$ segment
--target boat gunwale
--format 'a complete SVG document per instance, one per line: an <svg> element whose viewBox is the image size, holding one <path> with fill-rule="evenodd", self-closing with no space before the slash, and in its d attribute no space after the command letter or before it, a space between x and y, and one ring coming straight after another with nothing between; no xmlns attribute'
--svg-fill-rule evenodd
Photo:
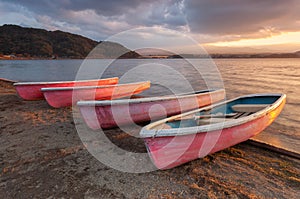
<svg viewBox="0 0 300 199"><path fill-rule="evenodd" d="M223 89L214 89L216 90L210 89L212 90L206 89L208 90L202 90L188 93L184 93L177 95L173 95L149 97L133 99L129 99L111 100L106 100L100 101L102 100L88 101L81 101L77 102L77 106L82 106L80 107L87 106L102 106L131 104L146 103L156 102L160 101L164 101L180 99L188 98L192 97L196 97L209 94L211 95L215 93L224 93L224 98L225 96L225 90ZM197 92L201 92L199 93L197 95Z"/></svg>
<svg viewBox="0 0 300 199"><path fill-rule="evenodd" d="M149 81L145 81L141 82L128 83L120 84L107 85L95 86L81 86L63 87L55 87L41 88L42 93L43 92L60 91L80 90L93 89L107 88L114 87L121 87L135 85L144 85L151 84L151 82Z"/></svg>
<svg viewBox="0 0 300 199"><path fill-rule="evenodd" d="M79 83L93 81L98 81L105 80L103 81L112 80L119 80L119 78L117 77L110 77L112 78L96 79L82 80L78 80L62 81L58 81L42 82L17 82L12 85L17 86L24 86L29 85L27 86L36 85L53 84L68 83L75 83L76 85L77 81Z"/></svg>
<svg viewBox="0 0 300 199"><path fill-rule="evenodd" d="M181 114L166 118L167 119L160 120L147 125L142 128L139 134L139 136L142 138L169 137L170 136L181 136L194 134L201 133L208 133L212 131L220 130L232 127L246 123L252 121L261 117L269 113L274 110L282 104L286 99L286 95L279 93L262 93L260 94L255 94L247 95L239 97L226 101L215 104L198 109ZM243 117L231 120L232 121L226 121L217 123L198 126L186 127L181 128L163 129L158 130L156 129L150 129L156 126L160 125L178 118L182 118L195 113L202 111L206 111L211 109L231 102L239 99L251 97L259 97L262 96L280 96L276 101L265 108L248 116Z"/></svg>

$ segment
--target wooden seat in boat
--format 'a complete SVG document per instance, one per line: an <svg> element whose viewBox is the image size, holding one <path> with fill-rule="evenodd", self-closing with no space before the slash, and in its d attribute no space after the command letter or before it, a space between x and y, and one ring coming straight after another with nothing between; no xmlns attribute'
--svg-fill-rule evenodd
<svg viewBox="0 0 300 199"><path fill-rule="evenodd" d="M236 112L253 112L251 113L259 111L267 107L270 104L238 104L231 106L232 110Z"/></svg>
<svg viewBox="0 0 300 199"><path fill-rule="evenodd" d="M221 123L232 120L232 118L215 118L212 117L212 118L203 119L199 119L195 122L197 122L197 125L203 125L215 123Z"/></svg>

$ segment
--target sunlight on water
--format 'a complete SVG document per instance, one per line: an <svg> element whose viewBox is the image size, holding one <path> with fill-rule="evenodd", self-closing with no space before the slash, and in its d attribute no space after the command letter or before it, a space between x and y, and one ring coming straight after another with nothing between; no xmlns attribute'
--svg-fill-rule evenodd
<svg viewBox="0 0 300 199"><path fill-rule="evenodd" d="M262 133L254 138L268 143L295 151L295 152L300 153L300 134L299 130L300 126L300 102L298 98L300 95L300 59L220 59L215 61L222 75L224 82L228 98L246 94L267 92L272 93L285 93L287 96L287 103L279 117L275 121L275 122Z"/></svg>
<svg viewBox="0 0 300 199"><path fill-rule="evenodd" d="M300 95L300 59L216 59L215 62L222 76L228 99L242 95L256 93L261 93L265 92L272 93L283 93L287 94L287 103L279 117L273 124L255 138L262 141L300 153L300 102L298 98ZM41 61L0 61L0 78L4 78L22 81L37 81L70 80L75 79L77 71L83 60L43 60ZM121 77L129 70L141 64L157 63L170 66L183 74L195 90L206 89L206 82L208 78L210 84L217 88L223 86L223 82L218 82L219 78L214 67L208 67L208 60L204 59L198 59L190 60L190 62L200 66L201 76L188 62L178 59L165 59L155 60L151 59L145 60L128 60L122 59L112 63L112 64L102 77L107 77L116 76ZM93 72L97 67L101 67L112 60L98 60L93 62L83 78L87 79L92 78L98 78L98 74ZM149 91L144 92L144 95L166 95L169 89L153 84ZM182 87L181 82L176 80L176 76L170 76L167 81L172 81L175 86ZM147 77L139 77L139 80L147 80ZM131 82L138 80L136 79Z"/></svg>

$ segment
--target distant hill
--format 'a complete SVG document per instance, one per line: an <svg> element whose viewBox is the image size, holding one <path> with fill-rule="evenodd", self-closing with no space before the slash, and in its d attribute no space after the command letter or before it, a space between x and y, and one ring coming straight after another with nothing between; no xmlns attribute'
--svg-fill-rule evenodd
<svg viewBox="0 0 300 199"><path fill-rule="evenodd" d="M211 57L214 58L300 58L300 54L299 52L295 52L293 53L267 53L249 54L212 54Z"/></svg>
<svg viewBox="0 0 300 199"><path fill-rule="evenodd" d="M300 51L296 51L298 52L290 53L270 53L252 54L202 54L187 54L173 55L166 57L169 58L210 58L300 58Z"/></svg>
<svg viewBox="0 0 300 199"><path fill-rule="evenodd" d="M93 52L93 58L118 58L115 56L122 55L121 58L140 58L139 54L126 48L118 43L103 41L98 42L82 36L60 31L49 31L41 29L30 28L26 28L15 25L4 25L0 27L0 55L13 55L18 57L37 58L85 58L97 45L101 43L100 48Z"/></svg>
<svg viewBox="0 0 300 199"><path fill-rule="evenodd" d="M218 53L198 54L174 54L171 52L160 49L148 48L144 48L146 49L141 49L135 50L144 58L158 58L179 59L186 58L191 59L212 58L300 58L300 51L289 53L239 53L235 52L231 53Z"/></svg>

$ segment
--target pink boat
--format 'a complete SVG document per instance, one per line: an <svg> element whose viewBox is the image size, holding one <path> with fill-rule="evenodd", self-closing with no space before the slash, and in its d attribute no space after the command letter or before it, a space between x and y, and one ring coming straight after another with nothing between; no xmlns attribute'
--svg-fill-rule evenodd
<svg viewBox="0 0 300 199"><path fill-rule="evenodd" d="M190 161L224 149L244 141L254 136L262 131L273 122L280 113L284 106L286 99L286 95L282 94L258 94L254 95L250 95L238 98L207 107L202 108L155 122L146 126L141 130L140 135L144 140L149 154L155 166L160 169L167 169L175 167Z"/></svg>
<svg viewBox="0 0 300 199"><path fill-rule="evenodd" d="M129 96L140 93L145 90L150 88L150 84L149 80L144 82L141 82L125 84L110 85L100 86L92 86L76 87L72 87L42 88L41 91L43 92L44 96L50 106L57 108L71 106L81 100L107 100L120 98Z"/></svg>
<svg viewBox="0 0 300 199"><path fill-rule="evenodd" d="M92 129L97 129L101 128L105 129L128 124L145 122L151 120L160 119L164 117L173 115L192 110L201 107L209 105L212 103L218 102L224 99L225 95L225 91L221 89L219 90L205 90L187 94L153 97L133 99L129 99L108 101L81 101L77 103L81 113L87 125Z"/></svg>
<svg viewBox="0 0 300 199"><path fill-rule="evenodd" d="M14 83L17 92L20 97L26 100L37 100L44 99L44 96L42 92L41 93L41 88L58 87L64 87L85 86L93 86L110 85L117 84L118 82L118 77L112 77L114 78L100 79L87 80L69 81L65 81L45 82L22 82Z"/></svg>

